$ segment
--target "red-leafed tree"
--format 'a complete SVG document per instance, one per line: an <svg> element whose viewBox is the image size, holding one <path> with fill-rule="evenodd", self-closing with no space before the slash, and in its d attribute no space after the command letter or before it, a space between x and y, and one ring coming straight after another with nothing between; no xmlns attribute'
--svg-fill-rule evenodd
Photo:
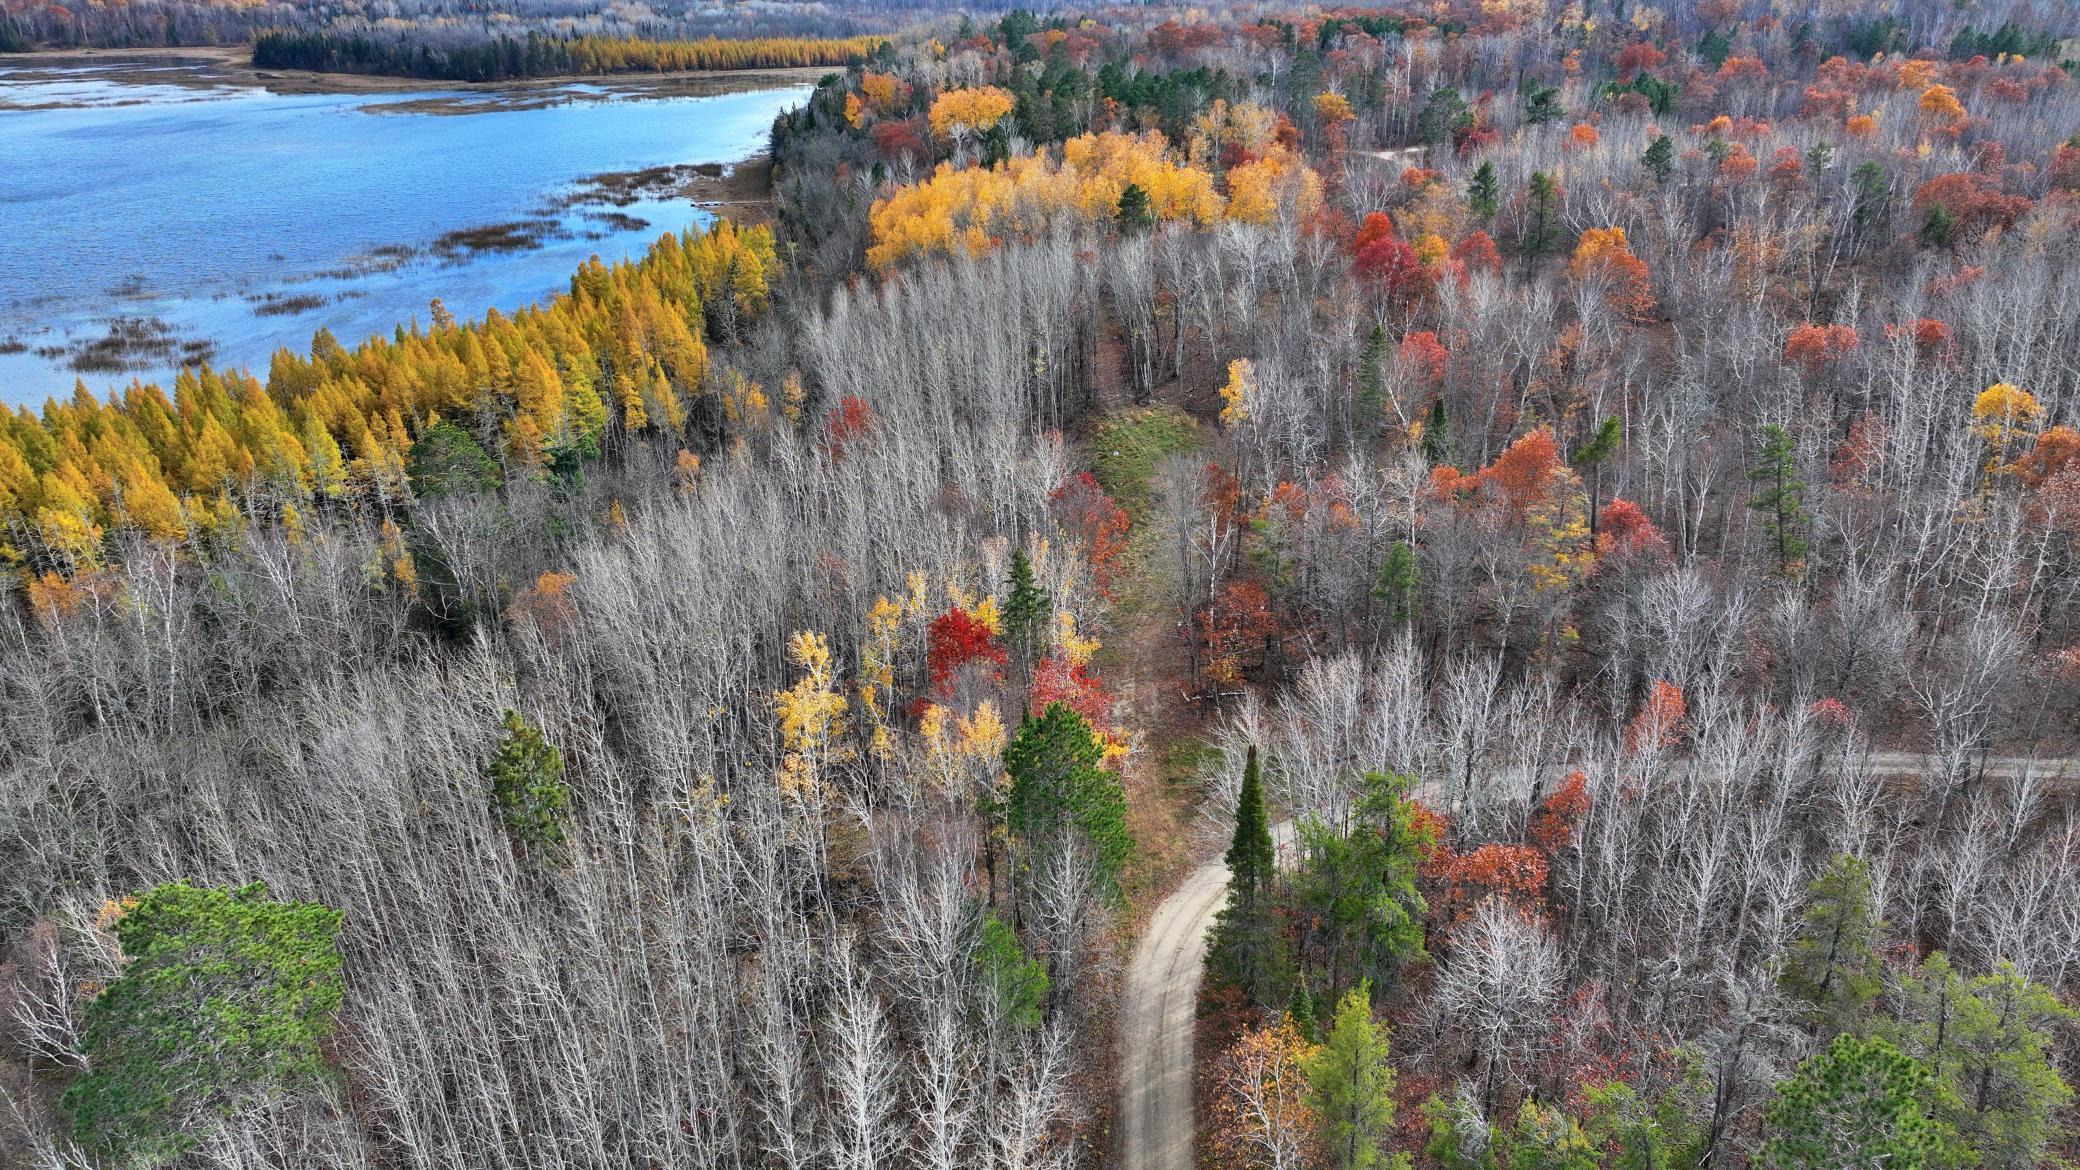
<svg viewBox="0 0 2080 1170"><path fill-rule="evenodd" d="M1242 681L1252 654L1260 659L1267 656L1279 633L1279 624L1268 594L1263 587L1251 580L1225 582L1217 592L1215 603L1201 612L1200 621L1208 655L1206 674L1218 683L1233 686Z"/></svg>
<svg viewBox="0 0 2080 1170"><path fill-rule="evenodd" d="M1675 746L1685 732L1687 721L1687 704L1681 688L1665 681L1657 680L1651 684L1648 697L1626 729L1626 752L1631 755Z"/></svg>
<svg viewBox="0 0 2080 1170"><path fill-rule="evenodd" d="M1082 665L1075 665L1058 655L1045 658L1036 666L1028 701L1032 710L1043 711L1052 704L1059 702L1072 708L1102 734L1109 728L1113 697L1103 689L1102 681Z"/></svg>
<svg viewBox="0 0 2080 1170"><path fill-rule="evenodd" d="M978 661L1001 667L1008 661L1008 654L986 624L965 609L954 607L936 617L929 626L927 664L932 687L943 696L952 692L956 676L962 667Z"/></svg>
<svg viewBox="0 0 2080 1170"><path fill-rule="evenodd" d="M1569 774L1561 784L1542 801L1529 829L1529 835L1536 846L1550 856L1574 842L1577 823L1590 806L1586 774L1578 769Z"/></svg>
<svg viewBox="0 0 2080 1170"><path fill-rule="evenodd" d="M1859 345L1859 336L1853 326L1805 324L1794 329L1787 340L1783 355L1785 362L1803 367L1809 373L1815 373L1854 354Z"/></svg>
<svg viewBox="0 0 2080 1170"><path fill-rule="evenodd" d="M1597 550L1600 563L1606 563L1612 567L1663 563L1670 557L1672 550L1667 536L1635 502L1619 498L1611 501L1598 514Z"/></svg>
<svg viewBox="0 0 2080 1170"><path fill-rule="evenodd" d="M1101 595L1110 599L1112 586L1121 570L1129 539L1130 521L1128 515L1103 489L1091 473L1083 472L1069 478L1050 495L1056 522L1081 547L1095 585Z"/></svg>
<svg viewBox="0 0 2080 1170"><path fill-rule="evenodd" d="M861 441L870 434L876 424L876 417L871 407L865 400L855 396L845 396L838 405L826 411L824 427L825 443L834 461L841 460L847 445Z"/></svg>

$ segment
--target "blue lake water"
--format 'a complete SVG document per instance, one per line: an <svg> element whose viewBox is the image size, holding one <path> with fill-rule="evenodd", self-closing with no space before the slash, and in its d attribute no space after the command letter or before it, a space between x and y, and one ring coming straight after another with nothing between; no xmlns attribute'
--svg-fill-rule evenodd
<svg viewBox="0 0 2080 1170"><path fill-rule="evenodd" d="M137 70L10 68L0 59L0 319L0 403L34 403L70 393L76 377L98 394L137 378L167 382L186 356L263 371L279 346L302 348L321 325L349 344L427 316L436 296L460 318L520 307L560 291L585 258L639 255L657 235L706 221L710 216L663 184L610 193L587 178L667 166L735 162L763 148L775 114L806 99L806 86L699 97L667 96L639 88L576 86L506 95L427 93L286 95L167 74L166 85ZM149 344L94 350L125 369L80 369L82 353L113 329ZM500 241L457 234L509 223L524 225Z"/></svg>

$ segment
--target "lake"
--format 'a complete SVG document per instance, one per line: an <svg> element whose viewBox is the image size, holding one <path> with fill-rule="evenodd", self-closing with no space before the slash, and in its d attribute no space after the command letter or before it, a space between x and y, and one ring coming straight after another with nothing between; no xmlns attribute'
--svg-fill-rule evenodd
<svg viewBox="0 0 2080 1170"><path fill-rule="evenodd" d="M178 366L197 359L264 372L271 352L284 345L302 349L321 326L350 346L402 323L427 322L434 297L460 318L520 307L560 291L585 258L638 256L655 237L709 220L683 193L693 164L729 164L763 150L775 115L807 98L806 85L686 97L639 85L573 85L512 91L293 94L215 81L197 66L14 65L0 60L0 403L34 403L70 393L76 377L98 394L140 378L168 383Z"/></svg>

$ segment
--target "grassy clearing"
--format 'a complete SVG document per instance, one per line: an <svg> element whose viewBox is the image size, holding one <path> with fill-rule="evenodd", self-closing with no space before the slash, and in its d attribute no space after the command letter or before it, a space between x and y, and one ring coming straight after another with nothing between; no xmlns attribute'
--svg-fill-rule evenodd
<svg viewBox="0 0 2080 1170"><path fill-rule="evenodd" d="M1166 405L1118 410L1099 423L1091 442L1093 473L1110 496L1128 512L1138 533L1154 500L1151 480L1165 456L1194 450L1200 442L1196 421L1182 411Z"/></svg>

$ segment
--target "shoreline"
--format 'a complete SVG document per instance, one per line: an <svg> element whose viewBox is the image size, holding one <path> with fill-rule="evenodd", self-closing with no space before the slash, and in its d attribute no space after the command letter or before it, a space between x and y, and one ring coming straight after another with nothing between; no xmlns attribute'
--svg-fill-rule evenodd
<svg viewBox="0 0 2080 1170"><path fill-rule="evenodd" d="M262 89L281 95L435 93L481 95L546 93L576 85L592 85L610 89L639 89L671 96L704 96L812 84L843 66L797 66L729 70L563 75L492 82L472 82L336 72L256 68L251 63L251 46L191 46L160 48L41 49L0 55L0 69L62 69L95 66L111 66L109 80L196 88L235 87ZM183 77L162 76L159 72L170 66L187 66L192 71Z"/></svg>

